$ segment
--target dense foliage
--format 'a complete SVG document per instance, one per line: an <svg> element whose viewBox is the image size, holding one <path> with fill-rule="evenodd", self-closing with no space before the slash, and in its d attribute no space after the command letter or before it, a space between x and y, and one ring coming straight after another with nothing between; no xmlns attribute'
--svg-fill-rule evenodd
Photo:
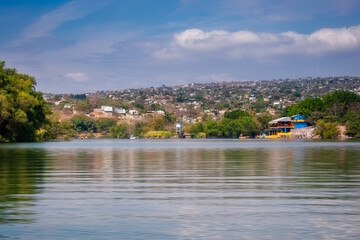
<svg viewBox="0 0 360 240"><path fill-rule="evenodd" d="M333 122L325 122L325 121L320 119L320 120L317 121L316 128L317 129L316 133L320 135L322 138L326 139L330 138L334 138L338 136L338 131L336 127L337 124Z"/></svg>
<svg viewBox="0 0 360 240"><path fill-rule="evenodd" d="M165 131L150 131L146 132L143 136L145 138L170 138L174 136L175 134L171 132Z"/></svg>
<svg viewBox="0 0 360 240"><path fill-rule="evenodd" d="M46 129L50 128L51 123L47 118L50 112L42 96L42 93L35 90L36 83L35 78L27 75L18 73L15 69L5 68L5 62L0 62L0 142L19 142L34 141L38 139L38 136L45 136Z"/></svg>
<svg viewBox="0 0 360 240"><path fill-rule="evenodd" d="M103 138L129 138L131 135L139 137L150 137L149 132L153 132L152 136L153 135L158 137L157 134L167 132L163 137L164 138L175 135L171 133L169 134L166 130L169 126L173 126L175 121L172 114L167 114L164 116L160 115L156 115L149 118L147 122L137 122L133 124L118 123L117 120L110 118L101 118L95 119L83 114L75 115L75 116L68 120L62 121L60 125L57 130L59 134L57 135L72 137Z"/></svg>
<svg viewBox="0 0 360 240"><path fill-rule="evenodd" d="M224 118L231 119L236 120L234 119L239 119L245 117L249 117L249 114L246 112L242 110L238 109L239 110L229 111L224 114Z"/></svg>
<svg viewBox="0 0 360 240"><path fill-rule="evenodd" d="M347 91L335 91L331 93L326 95L322 98L308 98L288 108L286 112L288 115L292 115L301 114L307 117L310 117L312 113L317 112L321 112L328 116L333 116L341 118L349 111L351 111L350 107L352 103L360 103L360 96L354 93Z"/></svg>
<svg viewBox="0 0 360 240"><path fill-rule="evenodd" d="M353 137L360 137L360 96L352 92L346 91L335 91L324 96L322 99L318 98L308 98L290 107L284 111L284 114L291 115L301 114L308 117L309 122L317 128L317 133L324 138L333 138L337 136L336 124L347 125L347 130L346 134Z"/></svg>
<svg viewBox="0 0 360 240"><path fill-rule="evenodd" d="M209 138L237 138L241 135L246 136L254 136L260 133L267 124L271 119L271 116L266 114L255 117L251 117L249 113L242 110L235 110L233 111L229 111L224 114L224 118L218 123L216 121L210 120L206 121L205 123L201 122L195 123L186 128L187 131L195 136L195 137L202 138L205 136Z"/></svg>
<svg viewBox="0 0 360 240"><path fill-rule="evenodd" d="M124 138L128 138L129 137L127 133L127 126L124 124L118 124L120 125L115 125L111 127L110 126L109 132L110 130L110 136L113 138L120 139Z"/></svg>

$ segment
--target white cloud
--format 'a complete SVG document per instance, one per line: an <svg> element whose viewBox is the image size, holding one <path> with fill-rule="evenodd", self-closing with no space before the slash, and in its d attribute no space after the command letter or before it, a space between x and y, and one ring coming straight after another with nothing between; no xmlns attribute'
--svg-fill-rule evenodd
<svg viewBox="0 0 360 240"><path fill-rule="evenodd" d="M68 73L64 75L66 79L67 78L70 79L75 82L85 82L89 80L89 78L86 74L79 72L75 73Z"/></svg>
<svg viewBox="0 0 360 240"><path fill-rule="evenodd" d="M223 47L231 46L232 45L243 44L259 42L261 40L259 36L249 31L243 31L231 33L224 31L220 31L204 32L199 29L191 29L183 32L179 34L175 34L174 42L180 46L187 49L202 50L211 50Z"/></svg>
<svg viewBox="0 0 360 240"><path fill-rule="evenodd" d="M155 52L155 56L166 59L173 58L183 58L208 56L227 58L240 58L246 56L261 60L268 57L293 54L302 55L325 55L329 53L360 49L360 25L352 27L336 29L326 28L318 30L309 35L292 32L286 32L278 34L270 33L257 33L249 31L228 32L223 30L218 30L207 32L197 29L190 29L174 35L174 39L167 47Z"/></svg>

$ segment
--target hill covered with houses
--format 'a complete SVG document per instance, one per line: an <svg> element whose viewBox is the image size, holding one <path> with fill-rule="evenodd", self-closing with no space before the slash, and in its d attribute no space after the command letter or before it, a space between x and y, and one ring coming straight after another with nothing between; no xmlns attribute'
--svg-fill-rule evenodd
<svg viewBox="0 0 360 240"><path fill-rule="evenodd" d="M113 117L136 116L153 113L164 114L168 112L174 113L177 117L177 121L190 122L194 122L204 115L211 115L215 120L221 117L226 111L234 109L241 109L245 111L252 111L256 113L262 113L267 112L273 116L280 115L283 109L292 105L308 97L321 97L330 92L337 90L343 90L360 93L360 77L329 77L327 78L283 79L278 80L264 81L229 82L196 84L198 83L170 87L164 86L147 88L104 91L80 94L44 94L45 99L52 107L54 111L63 112L63 118L69 117L75 114L87 114L93 117Z"/></svg>
<svg viewBox="0 0 360 240"><path fill-rule="evenodd" d="M82 117L96 125L96 121L101 121L105 119L110 119L114 125L125 125L127 134L120 135L128 137L131 133L141 137L152 131L162 131L175 133L175 123L183 123L185 131L194 132L194 125L211 121L217 125L223 120L226 113L239 110L245 113L256 121L243 124L254 125L247 133L254 135L266 128L269 121L287 113L288 108L306 99L316 99L335 91L346 91L360 95L360 77L329 77L325 78L284 79L265 81L228 82L208 83L195 83L178 86L165 86L135 89L113 90L79 94L44 94L45 99L60 122L75 124L74 118ZM108 137L110 127L103 133L94 127L84 128L79 132L91 132L96 137ZM230 134L220 136L229 137L234 137L238 133ZM197 132L206 132L203 128ZM218 132L212 136L219 136Z"/></svg>

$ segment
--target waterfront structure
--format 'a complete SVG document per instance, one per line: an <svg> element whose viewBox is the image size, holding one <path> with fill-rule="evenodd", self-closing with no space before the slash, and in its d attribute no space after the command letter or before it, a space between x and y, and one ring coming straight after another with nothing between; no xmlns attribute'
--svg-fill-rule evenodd
<svg viewBox="0 0 360 240"><path fill-rule="evenodd" d="M284 138L290 137L292 129L296 129L303 128L308 126L306 119L307 118L302 115L294 115L296 116L288 117L284 117L270 121L269 124L269 129L264 130L263 134L265 138Z"/></svg>
<svg viewBox="0 0 360 240"><path fill-rule="evenodd" d="M303 128L308 126L308 124L306 120L306 119L307 118L302 115L296 115L292 117L291 116L293 127L293 129Z"/></svg>
<svg viewBox="0 0 360 240"><path fill-rule="evenodd" d="M177 137L182 138L183 138L184 131L183 127L183 123L176 123L176 133Z"/></svg>

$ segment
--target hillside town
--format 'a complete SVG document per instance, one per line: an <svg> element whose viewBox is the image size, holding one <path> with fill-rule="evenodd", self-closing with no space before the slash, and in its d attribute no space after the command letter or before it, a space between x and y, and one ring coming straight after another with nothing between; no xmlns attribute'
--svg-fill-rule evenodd
<svg viewBox="0 0 360 240"><path fill-rule="evenodd" d="M133 122L140 121L148 116L171 114L176 118L176 122L191 123L209 119L217 121L221 119L226 111L237 109L253 112L255 114L267 113L274 118L280 116L283 109L309 97L320 97L335 90L344 90L360 94L360 77L341 77L313 78L309 77L300 79L284 79L265 81L226 82L216 83L195 83L171 87L165 86L135 89L129 89L114 91L99 91L91 93L77 94L44 94L44 98L51 107L53 111L58 113L60 120L69 119L78 114L85 114L92 118L111 118L126 122Z"/></svg>

